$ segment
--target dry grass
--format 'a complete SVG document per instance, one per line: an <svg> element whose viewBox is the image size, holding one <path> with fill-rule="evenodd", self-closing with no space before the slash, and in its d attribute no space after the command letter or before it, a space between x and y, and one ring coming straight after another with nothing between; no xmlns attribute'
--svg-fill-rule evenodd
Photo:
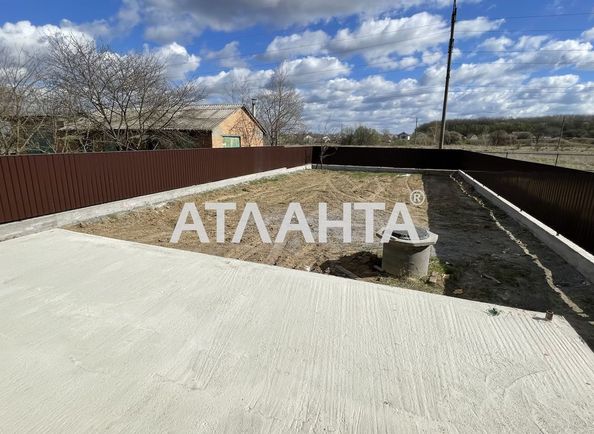
<svg viewBox="0 0 594 434"><path fill-rule="evenodd" d="M525 229L496 209L494 214L500 223L527 247L552 273L555 285L563 290L588 315L584 318L568 307L551 287L543 270L493 219L489 212L464 192L459 184L446 175L416 175L340 172L311 170L300 173L236 186L189 197L157 207L107 217L97 221L76 226L70 229L92 234L310 271L345 276L344 269L366 281L544 312L550 309L566 317L590 345L594 346L593 326L588 321L594 314L594 287L571 267L541 243ZM313 230L317 227L318 202L328 202L329 218L341 218L343 202L384 202L388 211L376 213L376 230L385 223L395 202L409 202L410 190L424 189L428 200L420 207L408 205L416 225L428 227L440 236L430 268L433 278L397 278L378 271L375 267L381 264L382 247L380 243L367 244L363 242L364 220L362 212L353 212L354 243L343 245L340 231L331 231L328 244L307 244L297 232L289 235L284 244L263 244L255 227L249 224L240 244L214 243L215 213L204 211L203 202L236 202L239 211L229 214L226 222L228 239L232 235L246 202L257 202L273 238L290 202L300 202ZM186 232L178 244L170 244L169 240L183 204L190 201L196 203L212 242L208 244L201 244L195 235Z"/></svg>

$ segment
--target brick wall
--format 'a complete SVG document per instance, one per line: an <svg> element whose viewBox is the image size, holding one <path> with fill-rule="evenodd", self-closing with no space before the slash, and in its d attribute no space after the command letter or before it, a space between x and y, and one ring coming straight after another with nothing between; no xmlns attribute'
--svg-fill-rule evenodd
<svg viewBox="0 0 594 434"><path fill-rule="evenodd" d="M243 109L239 109L230 116L213 130L212 135L212 148L220 148L224 147L223 136L241 136L241 147L257 147L264 146L264 137L262 131L247 113Z"/></svg>

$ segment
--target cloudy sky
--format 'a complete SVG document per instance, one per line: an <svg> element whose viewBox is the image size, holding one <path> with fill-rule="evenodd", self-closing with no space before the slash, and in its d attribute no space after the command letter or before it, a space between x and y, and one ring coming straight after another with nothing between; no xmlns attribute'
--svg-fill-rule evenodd
<svg viewBox="0 0 594 434"><path fill-rule="evenodd" d="M451 0L107 0L88 2L77 0L2 0L2 20L0 27L0 44L15 49L43 50L46 35L61 32L75 32L87 35L119 52L150 50L163 57L172 80L196 80L206 87L211 102L225 102L233 82L246 81L254 95L265 84L275 67L282 62L304 99L307 124L311 129L331 131L344 126L367 125L396 132L413 129L416 117L420 123L439 118L443 93ZM594 8L588 0L526 0L520 1L460 0L451 87L449 117L527 116L564 113L594 114Z"/></svg>

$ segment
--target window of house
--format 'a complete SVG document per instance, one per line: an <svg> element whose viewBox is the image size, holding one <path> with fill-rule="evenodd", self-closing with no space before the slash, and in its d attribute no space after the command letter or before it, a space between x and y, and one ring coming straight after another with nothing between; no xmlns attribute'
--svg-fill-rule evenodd
<svg viewBox="0 0 594 434"><path fill-rule="evenodd" d="M241 145L241 140L239 136L223 136L223 143L225 148L233 148L240 147Z"/></svg>

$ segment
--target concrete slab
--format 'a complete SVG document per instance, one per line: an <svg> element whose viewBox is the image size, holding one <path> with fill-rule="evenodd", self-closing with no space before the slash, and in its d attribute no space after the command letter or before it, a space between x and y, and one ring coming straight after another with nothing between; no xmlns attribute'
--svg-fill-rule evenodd
<svg viewBox="0 0 594 434"><path fill-rule="evenodd" d="M0 432L45 431L293 432L297 431L382 432L590 432L594 422L594 355L563 318L541 321L542 314L501 307L499 316L486 314L491 305L298 271L57 230L53 230L0 243Z"/></svg>

